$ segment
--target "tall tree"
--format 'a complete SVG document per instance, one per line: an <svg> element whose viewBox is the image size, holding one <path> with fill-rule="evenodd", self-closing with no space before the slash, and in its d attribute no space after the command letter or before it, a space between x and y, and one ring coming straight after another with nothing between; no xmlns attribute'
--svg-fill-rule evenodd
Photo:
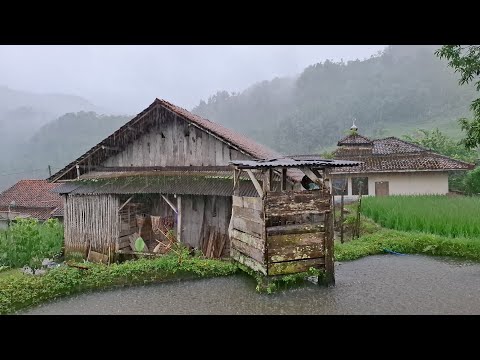
<svg viewBox="0 0 480 360"><path fill-rule="evenodd" d="M461 76L459 83L461 85L473 82L477 91L480 91L480 45L444 45L434 53L439 57L447 59L449 66L455 69L455 72L459 72ZM466 135L463 141L464 145L470 149L474 148L480 145L480 97L471 102L471 108L474 118L470 120L466 118L459 119L462 130L466 131Z"/></svg>

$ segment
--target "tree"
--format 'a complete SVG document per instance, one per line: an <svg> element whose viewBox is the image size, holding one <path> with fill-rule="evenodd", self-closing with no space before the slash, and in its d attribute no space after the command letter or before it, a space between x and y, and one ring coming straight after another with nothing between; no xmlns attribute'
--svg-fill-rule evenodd
<svg viewBox="0 0 480 360"><path fill-rule="evenodd" d="M465 181L464 179L465 189L468 194L480 194L480 167L477 167L477 168L469 172L466 176Z"/></svg>
<svg viewBox="0 0 480 360"><path fill-rule="evenodd" d="M433 130L418 129L416 133L412 135L404 135L403 137L408 141L429 149L440 154L448 156L456 159L474 163L473 162L478 158L478 152L474 150L465 148L462 144L449 137L437 128Z"/></svg>
<svg viewBox="0 0 480 360"><path fill-rule="evenodd" d="M479 155L477 151L467 148L458 142L444 134L437 128L433 130L418 129L415 134L402 136L408 141L429 149L440 154L448 156L456 159L473 163L477 159ZM475 186L470 184L475 184L476 177L462 171L463 172L449 172L449 190L462 191L472 193Z"/></svg>
<svg viewBox="0 0 480 360"><path fill-rule="evenodd" d="M444 45L434 53L439 57L447 59L449 66L455 69L455 72L459 72L461 76L459 83L461 85L474 82L476 90L480 92L480 45ZM466 136L462 142L468 149L472 149L480 145L480 98L473 100L470 107L475 117L471 120L464 118L459 119L462 130L466 132Z"/></svg>

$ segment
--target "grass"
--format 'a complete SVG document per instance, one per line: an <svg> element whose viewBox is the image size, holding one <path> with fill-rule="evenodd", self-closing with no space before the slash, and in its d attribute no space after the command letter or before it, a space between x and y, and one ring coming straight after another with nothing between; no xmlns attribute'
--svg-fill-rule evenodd
<svg viewBox="0 0 480 360"><path fill-rule="evenodd" d="M140 259L119 264L105 265L88 263L88 271L66 266L49 270L44 276L30 276L19 274L13 271L7 276L0 276L0 314L7 314L36 305L43 302L76 293L119 286L143 284L182 278L225 276L235 273L238 269L237 265L229 261L215 260L189 256L188 250L182 251L182 256L171 254L154 259Z"/></svg>
<svg viewBox="0 0 480 360"><path fill-rule="evenodd" d="M20 269L5 269L7 270L0 271L0 279L11 277L16 278L24 276L24 275Z"/></svg>
<svg viewBox="0 0 480 360"><path fill-rule="evenodd" d="M375 233L362 236L359 239L341 244L335 242L335 260L340 261L348 261L371 255L382 254L387 250L408 254L420 254L438 256L447 256L480 261L480 239L470 238L454 238L419 232L409 232L386 229L381 229Z"/></svg>
<svg viewBox="0 0 480 360"><path fill-rule="evenodd" d="M378 197L364 197L362 200L362 213L372 219L383 227L403 231L417 231L449 237L456 238L480 238L480 197L449 197L437 195L432 195L428 196L400 196Z"/></svg>

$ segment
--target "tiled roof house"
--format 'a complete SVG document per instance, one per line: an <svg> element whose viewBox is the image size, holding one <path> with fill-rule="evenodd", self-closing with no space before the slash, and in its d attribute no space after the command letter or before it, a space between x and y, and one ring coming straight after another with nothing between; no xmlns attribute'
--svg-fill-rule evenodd
<svg viewBox="0 0 480 360"><path fill-rule="evenodd" d="M41 220L45 220L51 217L63 217L63 202L61 196L50 191L61 185L56 183L51 183L46 180L21 180L0 194L0 216L2 220L12 219L17 216L22 217L32 217Z"/></svg>
<svg viewBox="0 0 480 360"><path fill-rule="evenodd" d="M474 164L461 161L436 153L428 149L394 137L389 137L381 139L370 139L357 133L357 128L352 128L351 134L337 142L337 148L334 152L334 159L362 161L361 166L338 168L331 172L335 194L358 195L361 190L363 195L415 194L448 194L448 173L454 171L466 171L474 168Z"/></svg>

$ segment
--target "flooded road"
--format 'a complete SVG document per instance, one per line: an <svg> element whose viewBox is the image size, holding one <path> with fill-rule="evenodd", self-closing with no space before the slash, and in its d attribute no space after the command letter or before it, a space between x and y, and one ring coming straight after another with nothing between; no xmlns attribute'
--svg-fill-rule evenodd
<svg viewBox="0 0 480 360"><path fill-rule="evenodd" d="M336 286L329 288L321 287L308 283L304 286L279 292L273 295L258 294L255 290L256 282L250 277L242 274L229 277L184 281L116 289L79 295L50 302L24 312L24 314L480 314L480 264L478 263L414 255L399 256L393 255L369 256L355 261L336 264Z"/></svg>

